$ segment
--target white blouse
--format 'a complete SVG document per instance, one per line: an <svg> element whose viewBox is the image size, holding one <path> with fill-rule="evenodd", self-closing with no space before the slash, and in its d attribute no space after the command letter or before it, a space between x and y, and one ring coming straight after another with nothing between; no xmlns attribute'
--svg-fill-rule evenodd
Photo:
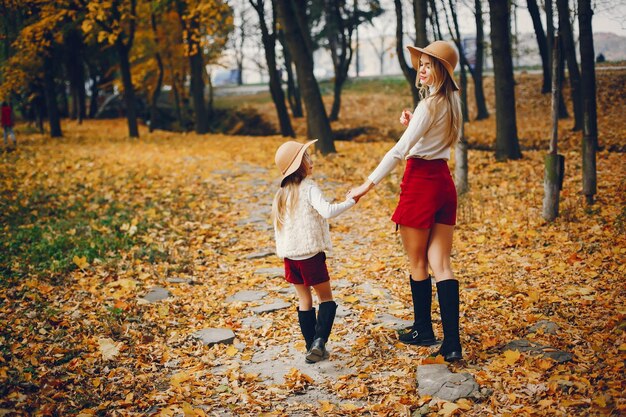
<svg viewBox="0 0 626 417"><path fill-rule="evenodd" d="M442 111L436 114L429 111L429 98L419 101L407 128L397 143L387 153L374 171L367 177L373 184L377 184L396 167L401 159L420 158L429 160L438 159L448 160L450 156L450 147L448 143L449 124L447 107L442 106Z"/></svg>

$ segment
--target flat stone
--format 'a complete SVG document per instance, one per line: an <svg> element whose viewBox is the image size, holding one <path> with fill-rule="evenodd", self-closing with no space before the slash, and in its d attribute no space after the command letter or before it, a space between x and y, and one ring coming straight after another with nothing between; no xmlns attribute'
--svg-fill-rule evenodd
<svg viewBox="0 0 626 417"><path fill-rule="evenodd" d="M271 320L262 319L258 317L254 316L250 316L245 318L241 320L242 325L243 325L250 328L257 329L264 327L267 324L271 323Z"/></svg>
<svg viewBox="0 0 626 417"><path fill-rule="evenodd" d="M353 286L353 283L345 279L339 279L337 280L333 280L332 283L333 287L338 288L345 288Z"/></svg>
<svg viewBox="0 0 626 417"><path fill-rule="evenodd" d="M336 311L336 316L340 318L346 317L352 314L353 313L351 309L347 308L342 305L339 305Z"/></svg>
<svg viewBox="0 0 626 417"><path fill-rule="evenodd" d="M555 348L537 343L531 342L525 339L518 339L510 342L505 345L504 350L516 350L522 352L529 352L533 354L543 355L541 356L552 359L560 363L566 362L572 360L573 356L569 353Z"/></svg>
<svg viewBox="0 0 626 417"><path fill-rule="evenodd" d="M510 342L505 345L504 350L516 350L522 352L532 351L536 351L541 349L542 345L530 342L526 339L515 340Z"/></svg>
<svg viewBox="0 0 626 417"><path fill-rule="evenodd" d="M364 293L373 296L385 298L389 298L389 294L388 291L382 288L377 286L373 286L370 282L365 282L359 286L359 289Z"/></svg>
<svg viewBox="0 0 626 417"><path fill-rule="evenodd" d="M275 255L274 251L267 250L265 251L257 252L250 254L246 255L244 258L250 260L255 259L259 259Z"/></svg>
<svg viewBox="0 0 626 417"><path fill-rule="evenodd" d="M382 323L384 327L386 327L398 331L412 326L414 322L398 318L388 313L380 314L376 319L376 323Z"/></svg>
<svg viewBox="0 0 626 417"><path fill-rule="evenodd" d="M232 176L233 174L233 172L229 170L214 170L210 172L213 174L227 176Z"/></svg>
<svg viewBox="0 0 626 417"><path fill-rule="evenodd" d="M430 364L426 365L421 365L417 367L417 380L419 395L421 396L428 395L448 401L455 401L461 398L471 397L474 392L479 391L479 387L471 374L467 373L451 373L446 364Z"/></svg>
<svg viewBox="0 0 626 417"><path fill-rule="evenodd" d="M573 359L573 355L568 352L563 351L559 350L556 350L552 351L544 351L543 354L544 357L547 357L552 359L559 363L562 363L570 361Z"/></svg>
<svg viewBox="0 0 626 417"><path fill-rule="evenodd" d="M170 297L170 293L167 289L160 287L154 287L142 298L149 303L152 303L164 300Z"/></svg>
<svg viewBox="0 0 626 417"><path fill-rule="evenodd" d="M271 278L278 277L284 277L284 268L274 267L272 268L261 268L254 271L255 276L256 275L267 275L271 277Z"/></svg>
<svg viewBox="0 0 626 417"><path fill-rule="evenodd" d="M289 303L284 301L278 301L251 308L250 309L253 313L260 314L275 311L291 307L293 303Z"/></svg>
<svg viewBox="0 0 626 417"><path fill-rule="evenodd" d="M206 345L211 346L217 344L232 344L235 337L234 333L231 329L221 328L207 328L194 332L191 336L199 339Z"/></svg>
<svg viewBox="0 0 626 417"><path fill-rule="evenodd" d="M246 218L240 220L235 223L240 226L254 224L259 224L257 223L265 224L269 222L269 220L268 216L264 216L258 213L256 213Z"/></svg>
<svg viewBox="0 0 626 417"><path fill-rule="evenodd" d="M167 281L169 283L176 283L174 284L181 283L188 283L188 284L192 282L192 280L178 277L171 277L173 278L168 278Z"/></svg>
<svg viewBox="0 0 626 417"><path fill-rule="evenodd" d="M540 320L542 321L539 321L529 328L529 332L531 333L535 333L541 329L545 333L552 334L556 334L556 333L558 329L559 328L557 324L553 322L545 320Z"/></svg>
<svg viewBox="0 0 626 417"><path fill-rule="evenodd" d="M231 296L226 299L227 302L241 301L246 302L257 301L262 299L268 295L266 291L242 290Z"/></svg>

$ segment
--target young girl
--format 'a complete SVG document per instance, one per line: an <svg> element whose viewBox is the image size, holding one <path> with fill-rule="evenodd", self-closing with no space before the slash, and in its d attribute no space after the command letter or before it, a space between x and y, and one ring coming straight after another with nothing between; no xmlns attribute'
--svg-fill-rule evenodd
<svg viewBox="0 0 626 417"><path fill-rule="evenodd" d="M458 85L454 80L453 71L459 59L455 47L444 41L437 41L424 48L409 47L413 67L419 72L416 85L421 91L422 99L412 114L405 110L399 120L407 127L403 135L362 185L350 191L347 196L358 199L365 194L394 169L401 160L406 159L407 163L401 186L400 199L392 218L399 228L404 248L408 256L410 267L410 283L414 312L414 323L408 332L400 335L400 341L407 344L428 346L436 343L431 321L431 309L432 287L428 266L432 270L436 281L444 336L439 352L447 362L462 359L462 353L459 334L459 285L452 271L450 261L457 204L456 190L447 165L451 148L459 139L462 120Z"/></svg>
<svg viewBox="0 0 626 417"><path fill-rule="evenodd" d="M333 299L326 262L325 252L332 249L327 219L337 216L353 206L357 199L349 198L342 203L332 204L326 201L317 185L309 178L313 169L313 164L306 149L318 140L314 140L304 144L292 141L281 144L276 153L275 162L281 172L281 186L274 198L272 209L272 216L275 232L277 256L284 258L285 276L286 280L293 284L299 299L298 314L300 327L306 343L306 362L311 363L326 359L329 355L325 347L332 329L337 307ZM317 318L312 303L311 287L315 290L320 303Z"/></svg>

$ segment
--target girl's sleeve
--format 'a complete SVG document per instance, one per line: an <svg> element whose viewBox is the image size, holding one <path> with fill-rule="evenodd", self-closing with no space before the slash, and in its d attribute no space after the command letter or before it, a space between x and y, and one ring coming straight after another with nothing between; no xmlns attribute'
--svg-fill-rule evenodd
<svg viewBox="0 0 626 417"><path fill-rule="evenodd" d="M344 201L344 202L332 204L325 200L320 189L316 185L311 187L309 193L310 203L314 208L323 218L327 219L335 217L341 214L356 204L355 200L351 198Z"/></svg>
<svg viewBox="0 0 626 417"><path fill-rule="evenodd" d="M431 126L431 121L432 117L427 108L427 103L420 101L413 115L407 128L399 140L390 151L389 150L377 167L367 178L374 184L377 184L396 167L398 163L406 157L412 147L421 139Z"/></svg>

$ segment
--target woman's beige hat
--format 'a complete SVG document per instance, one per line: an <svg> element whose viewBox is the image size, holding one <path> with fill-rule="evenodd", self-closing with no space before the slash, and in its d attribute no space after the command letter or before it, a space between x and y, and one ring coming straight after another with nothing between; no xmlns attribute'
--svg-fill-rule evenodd
<svg viewBox="0 0 626 417"><path fill-rule="evenodd" d="M294 172L300 167L304 154L308 147L317 141L317 138L304 144L294 141L289 141L282 144L275 153L275 162L282 175L281 181Z"/></svg>
<svg viewBox="0 0 626 417"><path fill-rule="evenodd" d="M454 47L448 42L439 40L434 42L423 48L408 46L407 47L411 55L411 60L413 68L419 71L420 57L422 53L426 54L439 60L446 69L449 74L455 88L459 91L459 88L454 78L454 70L459 60L459 56L455 47Z"/></svg>

